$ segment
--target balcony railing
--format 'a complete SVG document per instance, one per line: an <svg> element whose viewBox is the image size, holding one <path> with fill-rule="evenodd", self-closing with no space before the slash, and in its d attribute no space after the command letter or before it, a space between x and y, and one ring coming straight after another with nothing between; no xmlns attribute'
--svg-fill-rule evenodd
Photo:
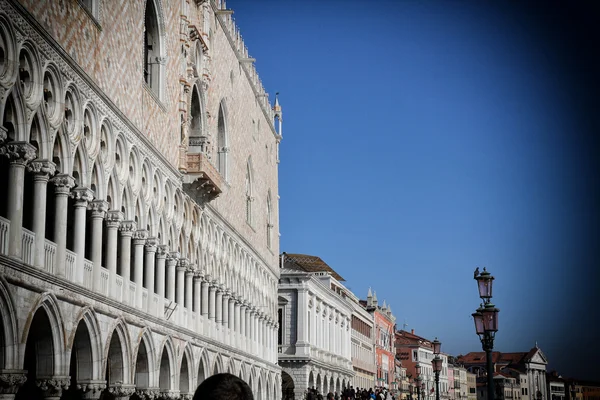
<svg viewBox="0 0 600 400"><path fill-rule="evenodd" d="M224 181L221 175L212 164L205 153L187 153L187 173L184 178L184 188L188 194L201 204L208 202L219 196L222 192L224 187Z"/></svg>

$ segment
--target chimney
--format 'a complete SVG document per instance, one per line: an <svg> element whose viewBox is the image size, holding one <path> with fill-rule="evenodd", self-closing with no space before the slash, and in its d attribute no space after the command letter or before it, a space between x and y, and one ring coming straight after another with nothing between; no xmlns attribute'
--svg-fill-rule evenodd
<svg viewBox="0 0 600 400"><path fill-rule="evenodd" d="M415 335L414 334L414 329L411 329L411 334Z"/></svg>

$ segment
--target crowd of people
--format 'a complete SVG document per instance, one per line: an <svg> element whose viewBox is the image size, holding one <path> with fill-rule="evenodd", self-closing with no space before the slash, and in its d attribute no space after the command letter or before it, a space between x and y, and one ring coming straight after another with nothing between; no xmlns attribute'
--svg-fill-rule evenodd
<svg viewBox="0 0 600 400"><path fill-rule="evenodd" d="M340 393L336 391L327 393L325 396L313 387L308 389L305 394L305 400L395 400L395 396L385 388L375 388L375 391L371 388L367 389L350 386Z"/></svg>

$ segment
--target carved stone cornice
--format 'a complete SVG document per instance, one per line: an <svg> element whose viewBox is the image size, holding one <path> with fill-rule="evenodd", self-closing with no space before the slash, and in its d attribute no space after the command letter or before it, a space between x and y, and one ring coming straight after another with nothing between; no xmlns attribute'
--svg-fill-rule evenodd
<svg viewBox="0 0 600 400"><path fill-rule="evenodd" d="M121 235L126 236L133 236L134 232L136 231L137 225L135 221L127 220L129 221L122 221L119 227L120 232L121 230Z"/></svg>
<svg viewBox="0 0 600 400"><path fill-rule="evenodd" d="M64 389L65 391L70 385L71 376L54 376L52 377L41 377L37 379L35 383L38 388L43 392L43 397L46 398L54 397L55 398L60 398Z"/></svg>
<svg viewBox="0 0 600 400"><path fill-rule="evenodd" d="M30 162L27 166L28 172L35 174L36 177L48 178L48 176L52 176L56 171L56 164L51 161L47 160L39 160L37 159Z"/></svg>
<svg viewBox="0 0 600 400"><path fill-rule="evenodd" d="M108 209L108 202L107 202L103 200L94 200L89 203L88 208L92 213L92 218L104 218L105 214Z"/></svg>
<svg viewBox="0 0 600 400"><path fill-rule="evenodd" d="M26 371L22 370L14 370L0 369L0 395L7 394L16 394L20 387L26 382L27 378Z"/></svg>
<svg viewBox="0 0 600 400"><path fill-rule="evenodd" d="M93 400L99 399L102 392L106 387L106 381L86 380L88 381L82 381L77 383L77 390L82 392L82 399Z"/></svg>
<svg viewBox="0 0 600 400"><path fill-rule="evenodd" d="M65 174L59 174L55 176L50 180L55 186L55 193L62 195L69 195L70 191L75 185L75 180L72 176Z"/></svg>
<svg viewBox="0 0 600 400"><path fill-rule="evenodd" d="M36 158L36 150L34 146L27 142L10 142L3 145L0 149L0 155L6 156L11 164L15 164L23 166L23 167L29 162Z"/></svg>

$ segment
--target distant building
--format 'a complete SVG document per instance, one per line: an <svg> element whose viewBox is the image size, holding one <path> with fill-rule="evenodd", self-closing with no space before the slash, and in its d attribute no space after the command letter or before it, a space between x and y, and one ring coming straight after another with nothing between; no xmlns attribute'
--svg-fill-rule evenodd
<svg viewBox="0 0 600 400"><path fill-rule="evenodd" d="M555 371L547 374L548 392L551 400L566 400L566 391L565 382L563 378Z"/></svg>
<svg viewBox="0 0 600 400"><path fill-rule="evenodd" d="M477 390L476 375L473 373L467 371L466 373L467 385L467 400L477 400Z"/></svg>
<svg viewBox="0 0 600 400"><path fill-rule="evenodd" d="M353 293L349 293L348 298L350 300L352 308L351 333L352 363L355 374L352 385L355 387L366 388L373 388L376 384L376 375L377 369L375 361L375 342L374 319L372 315L361 305L359 299Z"/></svg>
<svg viewBox="0 0 600 400"><path fill-rule="evenodd" d="M395 362L394 336L395 326L395 318L392 313L391 307L387 306L384 300L383 306L379 306L376 294L369 289L366 302L362 301L360 302L365 305L367 311L373 315L375 332L375 345L377 373L377 381L376 386L390 388L394 378Z"/></svg>
<svg viewBox="0 0 600 400"><path fill-rule="evenodd" d="M492 360L494 372L498 372L507 367L518 371L525 374L526 385L525 388L528 396L533 400L550 400L547 393L546 376L546 366L548 362L545 356L537 345L528 352L506 353L496 352L492 352ZM486 357L485 352L472 352L462 356L458 356L457 360L464 365L470 371L481 377L486 376Z"/></svg>
<svg viewBox="0 0 600 400"><path fill-rule="evenodd" d="M349 291L342 284L343 278L321 259L315 256L283 253L281 259L278 306L279 331L278 340L279 349L278 362L282 369L282 381L283 399L303 400L306 389L314 387L323 394L330 392L339 392L351 385L354 377L351 356L351 320L353 309Z"/></svg>

